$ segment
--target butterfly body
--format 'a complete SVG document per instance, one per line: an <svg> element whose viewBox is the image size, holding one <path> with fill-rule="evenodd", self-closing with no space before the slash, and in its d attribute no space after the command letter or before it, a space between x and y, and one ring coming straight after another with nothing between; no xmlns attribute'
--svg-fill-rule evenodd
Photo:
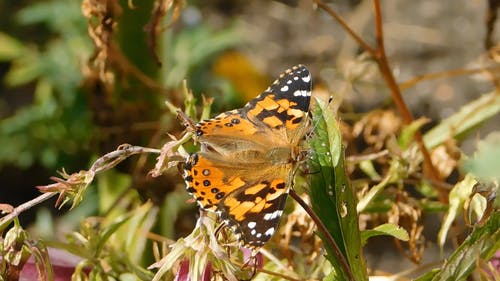
<svg viewBox="0 0 500 281"><path fill-rule="evenodd" d="M187 189L203 209L219 213L222 219L233 228L245 246L251 248L260 248L272 237L279 223L289 189L293 181L293 176L299 150L298 144L305 134L312 83L310 74L305 66L299 65L288 70L266 90L242 108L223 113L213 118L196 124L195 134L197 140L201 145L201 151L188 157L184 167L184 178L187 184Z"/></svg>

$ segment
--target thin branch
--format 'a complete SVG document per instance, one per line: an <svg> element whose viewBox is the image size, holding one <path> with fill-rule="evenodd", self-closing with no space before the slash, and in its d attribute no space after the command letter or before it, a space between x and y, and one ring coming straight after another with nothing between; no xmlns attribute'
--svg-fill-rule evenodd
<svg viewBox="0 0 500 281"><path fill-rule="evenodd" d="M402 116L404 122L407 124L411 123L413 121L413 117L402 97L398 84L396 82L387 60L385 49L383 33L382 18L379 1L375 0L372 2L374 3L375 19L375 29L377 46L376 57L381 73L387 84L390 90L393 99Z"/></svg>
<svg viewBox="0 0 500 281"><path fill-rule="evenodd" d="M329 244L332 249L334 249L336 255L339 261L343 271L348 275L349 280L355 280L352 273L350 268L344 256L333 238L328 231L325 226L319 218L310 207L311 206L307 205L293 189L290 189L289 193L291 197L301 205L301 206L308 214L315 223L319 230L319 231L323 233L327 243Z"/></svg>
<svg viewBox="0 0 500 281"><path fill-rule="evenodd" d="M145 153L152 153L161 154L161 149L156 149L138 146L134 146L126 144L121 146L116 150L111 152L104 155L94 162L89 171L97 173L103 170L107 170L115 166L124 160L132 155L136 154Z"/></svg>
<svg viewBox="0 0 500 281"><path fill-rule="evenodd" d="M148 76L139 69L132 63L129 60L123 53L115 44L111 44L109 54L110 58L108 58L120 68L120 70L127 74L131 74L133 76L143 84L150 89L156 91L164 92L167 90L163 86L159 84L153 79Z"/></svg>
<svg viewBox="0 0 500 281"><path fill-rule="evenodd" d="M383 150L375 153L372 153L364 155L355 155L347 157L347 162L352 163L358 163L364 161L374 160L381 157L385 156L389 154L389 151L386 149Z"/></svg>
<svg viewBox="0 0 500 281"><path fill-rule="evenodd" d="M335 19L349 34L360 46L368 52L374 57L376 57L376 50L367 44L356 32L352 30L344 20L343 18L339 16L336 12L322 1L320 0L313 0L313 1L318 7L322 9Z"/></svg>
<svg viewBox="0 0 500 281"><path fill-rule="evenodd" d="M419 75L413 78L398 84L401 90L405 90L410 88L414 86L418 83L422 81L430 80L434 79L450 77L475 74L489 71L493 72L500 71L500 64L496 64L491 66L471 69L455 69L444 71L431 73L427 73L422 75Z"/></svg>
<svg viewBox="0 0 500 281"><path fill-rule="evenodd" d="M52 192L48 193L44 193L35 198L20 205L15 208L12 212L1 218L0 219L0 229L3 229L4 225L8 223L16 217L20 215L20 214L36 205L37 205L45 201L58 194L57 192Z"/></svg>
<svg viewBox="0 0 500 281"><path fill-rule="evenodd" d="M375 27L377 46L377 61L381 72L390 90L392 98L400 112L405 123L409 124L413 121L413 117L402 97L400 89L395 79L388 62L386 55L384 44L382 17L379 0L373 0L375 16ZM423 156L424 164L423 169L425 174L430 178L434 180L439 180L438 174L431 160L430 154L425 145L420 131L417 131L414 136L415 139ZM447 191L438 187L441 202L447 202Z"/></svg>
<svg viewBox="0 0 500 281"><path fill-rule="evenodd" d="M127 144L119 146L116 150L106 154L95 161L88 171L83 170L77 173L67 174L64 170L60 173L63 178L53 177L50 178L56 183L36 187L43 193L58 193L59 195L55 205L60 207L71 200L73 201L71 208L75 207L82 199L83 194L96 175L101 172L111 169L124 160L134 154L147 153L153 153L160 154L162 150L138 146L134 146Z"/></svg>

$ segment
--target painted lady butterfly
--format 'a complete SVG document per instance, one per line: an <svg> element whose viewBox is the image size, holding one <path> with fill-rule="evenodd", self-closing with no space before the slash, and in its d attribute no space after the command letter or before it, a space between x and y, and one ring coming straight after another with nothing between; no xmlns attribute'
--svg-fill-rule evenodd
<svg viewBox="0 0 500 281"><path fill-rule="evenodd" d="M310 72L304 65L298 65L286 71L266 90L242 108L223 113L211 119L198 123L195 128L195 138L201 145L201 151L189 156L184 166L184 178L187 184L187 190L204 210L217 212L227 225L231 226L245 247L256 249L262 246L272 237L279 223L288 193L293 181L293 177L299 151L298 144L305 134L307 122L307 114L310 102L312 84Z"/></svg>

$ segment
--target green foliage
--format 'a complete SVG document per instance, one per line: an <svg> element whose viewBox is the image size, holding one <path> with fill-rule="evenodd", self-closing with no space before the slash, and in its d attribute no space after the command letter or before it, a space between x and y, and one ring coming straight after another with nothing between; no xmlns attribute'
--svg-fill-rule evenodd
<svg viewBox="0 0 500 281"><path fill-rule="evenodd" d="M449 207L444 219L440 230L438 236L438 245L443 248L446 238L446 236L452 224L463 209L465 200L472 194L473 186L477 183L471 175L467 175L463 180L456 184L449 194Z"/></svg>
<svg viewBox="0 0 500 281"><path fill-rule="evenodd" d="M372 229L366 230L361 232L361 237L362 245L365 245L368 239L375 236L383 235L387 235L392 236L400 240L404 241L408 241L409 237L407 231L400 227L394 224L387 223L378 226Z"/></svg>
<svg viewBox="0 0 500 281"><path fill-rule="evenodd" d="M497 160L500 159L500 132L497 131L490 134L483 140L478 143L478 147L477 154L473 158L465 160L462 165L462 169L473 174L481 179L485 181L495 180L500 182L500 161Z"/></svg>
<svg viewBox="0 0 500 281"><path fill-rule="evenodd" d="M188 77L193 77L190 80L192 83L191 87L197 92L203 87L199 84L202 80L202 76L195 77L202 74L195 71L208 63L211 59L222 51L241 43L241 39L234 29L230 28L218 31L214 31L204 26L200 25L183 30L183 32L174 35L170 32L166 32L165 39L167 43L171 42L165 50L166 69L168 72L164 74L166 85L172 87L179 87L181 82Z"/></svg>
<svg viewBox="0 0 500 281"><path fill-rule="evenodd" d="M3 33L0 32L0 61L9 61L16 58L20 57L23 53L23 48L22 43L7 34Z"/></svg>
<svg viewBox="0 0 500 281"><path fill-rule="evenodd" d="M0 60L10 62L12 66L5 77L4 83L12 88L30 84L35 88L33 102L16 110L15 114L0 120L0 166L6 163L11 163L25 168L37 162L47 167L56 168L64 157L86 149L82 144L88 143L91 130L88 110L79 88L82 79L81 64L89 57L91 49L90 41L86 34L85 21L81 16L79 1L52 1L32 5L20 11L18 15L18 20L22 25L43 24L47 26L53 37L46 42L44 47L39 49L33 47L5 34L0 35L8 40L0 40Z"/></svg>
<svg viewBox="0 0 500 281"><path fill-rule="evenodd" d="M21 227L17 218L14 221L14 226L7 231L4 237L0 237L0 258L0 280L4 280L15 279L30 257L33 256L39 275L39 277L45 280L51 280L54 278L52 268L46 246L38 242L33 240L28 232Z"/></svg>
<svg viewBox="0 0 500 281"><path fill-rule="evenodd" d="M82 261L77 265L73 276L74 280L97 280L96 278L106 280L110 277L110 272L112 272L112 276L119 276L123 274L131 275L135 276L134 280L151 280L154 275L139 265L138 259L142 256L138 254L144 251L144 242L147 238L143 234L151 229L151 219L156 213L151 203L146 203L132 211L115 218L110 218L109 221L102 221L97 218L88 218L83 220L80 226L80 231L71 233L67 236L65 242L48 242L48 245L62 249L82 258ZM88 279L87 276L86 270L90 270Z"/></svg>
<svg viewBox="0 0 500 281"><path fill-rule="evenodd" d="M415 280L422 281L428 280L437 281L465 280L476 267L479 261L488 261L500 247L500 212L495 212L484 225L478 225L462 244L461 244L439 270L432 271L432 274L427 274Z"/></svg>
<svg viewBox="0 0 500 281"><path fill-rule="evenodd" d="M462 139L467 133L476 128L485 121L488 120L500 112L500 95L496 92L491 92L493 93L486 94L464 106L457 112L451 116L443 120L424 135L424 142L427 147L432 148L442 143L446 140L452 138Z"/></svg>
<svg viewBox="0 0 500 281"><path fill-rule="evenodd" d="M317 99L313 114L313 126L315 136L311 139L310 144L313 152L309 164L312 170L310 192L312 208L326 227L329 234L318 232L324 243L328 259L335 270L335 280L349 280L347 273L342 271L341 262L336 252L327 241L326 235L333 237L342 254L347 261L356 280L367 280L366 268L361 249L361 239L358 224L358 217L356 209L357 201L354 191L351 187L346 175L342 150L340 132L335 117L327 102Z"/></svg>

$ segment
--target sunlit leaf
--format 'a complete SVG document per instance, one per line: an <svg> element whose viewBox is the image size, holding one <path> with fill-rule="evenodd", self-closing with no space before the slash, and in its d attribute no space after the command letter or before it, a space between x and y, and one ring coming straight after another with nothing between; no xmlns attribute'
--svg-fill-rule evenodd
<svg viewBox="0 0 500 281"><path fill-rule="evenodd" d="M460 138L464 134L500 112L500 95L496 92L486 94L464 106L456 113L444 120L424 135L423 139L426 147L430 149L442 143L447 139L455 137Z"/></svg>
<svg viewBox="0 0 500 281"><path fill-rule="evenodd" d="M472 193L473 187L477 182L472 175L468 174L464 179L456 184L449 194L449 207L444 219L441 227L438 234L438 246L443 247L446 240L447 234L452 224L456 217L460 214L463 207L464 202L470 195Z"/></svg>
<svg viewBox="0 0 500 281"><path fill-rule="evenodd" d="M372 237L377 236L384 235L393 236L393 237L403 241L407 241L409 240L409 236L406 230L403 228L394 224L388 223L386 223L378 226L372 229L366 230L361 232L361 236L362 244L366 244L367 240Z"/></svg>
<svg viewBox="0 0 500 281"><path fill-rule="evenodd" d="M11 60L18 57L24 52L24 48L21 42L12 37L7 34L0 32L0 61L6 61Z"/></svg>
<svg viewBox="0 0 500 281"><path fill-rule="evenodd" d="M398 138L398 142L399 146L403 149L406 149L414 139L414 136L417 131L424 125L430 121L426 118L420 118L416 120L415 120L410 124L404 127L400 134Z"/></svg>

